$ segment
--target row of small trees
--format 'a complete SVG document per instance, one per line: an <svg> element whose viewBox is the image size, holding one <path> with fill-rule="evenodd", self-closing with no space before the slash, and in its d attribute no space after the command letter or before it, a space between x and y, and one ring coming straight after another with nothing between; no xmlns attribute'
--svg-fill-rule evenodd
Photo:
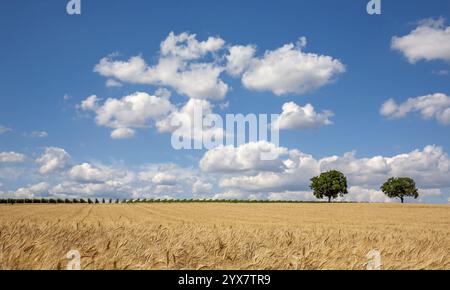
<svg viewBox="0 0 450 290"><path fill-rule="evenodd" d="M347 180L345 176L342 172L336 170L332 170L324 173L312 178L310 187L313 191L314 196L319 199L327 198L329 203L333 199L343 196L348 193L347 184ZM407 177L391 177L380 188L384 194L391 198L399 198L403 204L404 202L404 198L409 197L418 198L419 194L414 179Z"/></svg>
<svg viewBox="0 0 450 290"><path fill-rule="evenodd" d="M127 202L126 200L122 200L116 199L115 200L111 199L106 200L106 199L56 199L48 198L50 199L43 198L39 198L41 199L0 199L0 204L27 204L31 203L42 204L59 204L63 203L72 204L89 204L112 203L118 203Z"/></svg>
<svg viewBox="0 0 450 290"><path fill-rule="evenodd" d="M0 199L0 204L103 204L107 203L114 204L149 203L308 203L307 201L283 200L250 200L228 199L160 199L117 199L113 200L111 199L107 200L103 199L102 200L96 199Z"/></svg>

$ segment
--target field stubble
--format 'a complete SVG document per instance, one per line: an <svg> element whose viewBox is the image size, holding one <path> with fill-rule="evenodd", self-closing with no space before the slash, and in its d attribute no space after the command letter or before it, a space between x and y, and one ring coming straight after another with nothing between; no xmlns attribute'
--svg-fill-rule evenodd
<svg viewBox="0 0 450 290"><path fill-rule="evenodd" d="M381 253L382 269L450 269L450 207L446 205L353 204L190 204L175 203L169 204L43 205L0 205L0 269L66 269L68 261L65 254L72 249L81 252L81 269L366 269L368 251L376 249Z"/></svg>

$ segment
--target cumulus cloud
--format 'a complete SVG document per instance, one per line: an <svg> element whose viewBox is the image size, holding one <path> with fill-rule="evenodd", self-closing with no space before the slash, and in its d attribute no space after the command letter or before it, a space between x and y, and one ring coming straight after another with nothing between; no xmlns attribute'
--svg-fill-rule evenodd
<svg viewBox="0 0 450 290"><path fill-rule="evenodd" d="M328 119L334 115L331 111L324 111L321 113L317 113L314 108L311 104L306 104L304 107L300 106L293 102L289 102L284 104L282 108L282 112L278 120L280 129L292 129L296 130L316 128L320 126L330 125L334 123L330 119Z"/></svg>
<svg viewBox="0 0 450 290"><path fill-rule="evenodd" d="M77 165L71 168L68 174L72 178L78 181L85 182L90 182L95 183L104 181L110 178L110 174L106 171L92 165L88 163L82 163L84 164Z"/></svg>
<svg viewBox="0 0 450 290"><path fill-rule="evenodd" d="M34 198L38 196L41 196L48 193L49 188L49 184L45 182L42 182L26 187L21 187L16 190L16 191L9 192L2 194L6 197L11 198Z"/></svg>
<svg viewBox="0 0 450 290"><path fill-rule="evenodd" d="M119 81L112 79L108 79L106 82L105 86L111 88L118 87L122 87L122 83L119 82Z"/></svg>
<svg viewBox="0 0 450 290"><path fill-rule="evenodd" d="M21 199L26 198L38 198L47 195L49 188L49 184L46 182L41 182L36 184L28 186L20 187L14 191L0 191L0 197L3 198L17 198Z"/></svg>
<svg viewBox="0 0 450 290"><path fill-rule="evenodd" d="M39 173L44 174L48 174L58 170L64 169L67 166L70 159L70 156L64 149L55 147L49 147L45 149L45 152L35 161L41 165L39 169Z"/></svg>
<svg viewBox="0 0 450 290"><path fill-rule="evenodd" d="M85 162L71 167L63 174L59 176L49 190L49 194L54 197L63 198L95 197L116 198L130 198L133 191L140 184L135 184L136 176L134 172L119 164L105 165L101 163L89 163Z"/></svg>
<svg viewBox="0 0 450 290"><path fill-rule="evenodd" d="M227 71L230 75L234 76L238 76L244 72L248 68L251 63L256 52L256 46L252 45L243 46L241 45L236 45L229 48L229 52L226 56L227 62Z"/></svg>
<svg viewBox="0 0 450 290"><path fill-rule="evenodd" d="M275 145L264 141L260 141L258 142L252 142L236 147L231 145L227 146L220 146L206 152L200 162L200 167L204 172L219 173L233 172L256 171L281 171L286 167L280 158L273 160L262 160L261 155L265 152L277 152L279 157L287 153L287 149Z"/></svg>
<svg viewBox="0 0 450 290"><path fill-rule="evenodd" d="M262 91L270 91L277 95L283 95L291 93L300 95L317 89L333 81L337 75L345 72L345 67L340 61L329 56L303 52L301 46L290 43L272 51L267 51L262 58L253 58L248 67L243 74L242 78L242 82L245 87L251 90ZM306 45L306 38L303 43Z"/></svg>
<svg viewBox="0 0 450 290"><path fill-rule="evenodd" d="M397 105L396 100L390 99L385 102L380 109L380 114L385 117L390 118L402 118L412 112L419 112L424 119L430 119L434 118L443 125L450 125L450 96L440 93L435 94L427 95L409 99L403 103Z"/></svg>
<svg viewBox="0 0 450 290"><path fill-rule="evenodd" d="M86 110L90 110L95 111L99 106L98 102L100 101L98 97L96 95L92 95L90 96L81 102L81 106L80 104L81 109Z"/></svg>
<svg viewBox="0 0 450 290"><path fill-rule="evenodd" d="M180 58L186 60L190 60L197 59L209 53L218 51L225 45L225 41L219 37L210 37L205 41L198 41L195 34L189 34L185 32L177 35L171 32L167 38L161 43L161 55L165 57L175 57Z"/></svg>
<svg viewBox="0 0 450 290"><path fill-rule="evenodd" d="M228 91L228 85L221 80L220 76L224 68L214 62L198 62L207 55L215 52L222 48L224 41L219 38L211 37L204 41L198 41L195 34L182 33L176 36L173 32L161 43L160 56L158 62L155 66L149 66L141 56L135 56L126 61L121 61L108 57L101 59L99 63L95 66L94 71L105 77L116 79L122 82L163 86L167 86L172 88L180 94L190 98L203 99L222 99Z"/></svg>
<svg viewBox="0 0 450 290"><path fill-rule="evenodd" d="M22 154L14 152L10 151L12 152L0 152L0 163L20 163L25 161L26 160L26 156Z"/></svg>
<svg viewBox="0 0 450 290"><path fill-rule="evenodd" d="M200 180L196 180L192 186L192 190L193 194L210 194L212 193L213 185L210 183Z"/></svg>
<svg viewBox="0 0 450 290"><path fill-rule="evenodd" d="M213 115L213 106L210 102L206 100L190 99L188 102L179 108L174 109L171 113L164 118L160 119L156 124L158 131L162 133L175 133L181 138L188 140L213 140L214 138L218 138L218 140L222 140L225 134L222 126L207 123L207 117Z"/></svg>
<svg viewBox="0 0 450 290"><path fill-rule="evenodd" d="M90 96L81 103L81 109L92 111L96 114L96 125L109 127L114 129L110 136L115 139L130 138L134 136L135 132L132 128L144 128L150 126L149 121L155 121L163 117L173 110L173 106L168 98L148 94L144 92L137 92L119 99L109 98L102 104L97 96Z"/></svg>
<svg viewBox="0 0 450 290"><path fill-rule="evenodd" d="M135 130L128 128L117 128L111 132L111 138L114 139L124 139L133 138L135 135Z"/></svg>
<svg viewBox="0 0 450 290"><path fill-rule="evenodd" d="M70 181L63 181L60 183L55 185L49 189L49 194L56 197L63 198L79 198L94 197L117 198L130 198L132 190L130 187L119 182L110 180L100 183L82 183Z"/></svg>
<svg viewBox="0 0 450 290"><path fill-rule="evenodd" d="M308 40L304 37L300 38L297 44L290 43L272 51L266 51L264 55L260 57L256 56L256 45L228 45L228 50L224 40L219 37L211 37L203 41L197 40L197 35L186 33L176 34L171 32L166 39L161 42L159 55L155 65L148 65L142 55L133 56L126 60L118 60L115 55L103 57L95 67L94 71L108 78L107 85L114 86L124 83L145 84L172 88L179 94L191 98L200 99L219 100L223 99L229 90L229 86L223 81L222 76L224 72L235 77L241 77L242 83L247 89L259 91L271 91L277 95L292 94L303 94L319 88L335 80L337 76L345 71L345 66L337 59L330 56L303 52Z"/></svg>
<svg viewBox="0 0 450 290"><path fill-rule="evenodd" d="M152 181L154 184L161 185L175 185L177 180L177 178L173 175L169 174L165 172L161 172L157 173L153 176Z"/></svg>
<svg viewBox="0 0 450 290"><path fill-rule="evenodd" d="M133 193L134 197L145 198L183 198L181 197L190 198L205 194L211 194L212 184L194 168L185 168L175 164L149 164L142 169L139 174L139 179L144 182L145 186L137 189Z"/></svg>
<svg viewBox="0 0 450 290"><path fill-rule="evenodd" d="M407 58L410 63L415 63L421 60L425 60L429 61L434 60L439 60L450 61L450 26L445 26L444 18L437 19L428 19L422 20L416 28L408 34L404 36L394 36L391 41L391 48L399 51Z"/></svg>

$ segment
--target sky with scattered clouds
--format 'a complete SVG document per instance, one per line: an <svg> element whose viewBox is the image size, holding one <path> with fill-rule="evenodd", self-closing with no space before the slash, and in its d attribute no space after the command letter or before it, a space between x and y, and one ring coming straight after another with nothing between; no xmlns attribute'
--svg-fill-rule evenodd
<svg viewBox="0 0 450 290"><path fill-rule="evenodd" d="M71 16L65 13L65 1L5 0L0 13L0 198L18 197L95 198L199 198L232 199L315 200L309 188L310 178L330 169L339 169L348 176L349 192L342 200L380 202L393 202L379 191L381 184L390 176L409 176L414 178L420 190L420 199L411 202L446 203L450 201L450 6L449 0L413 1L382 1L382 15L367 15L366 0L319 1L180 1L168 0L157 4L152 1L82 1L82 14ZM201 106L206 113L224 114L279 114L280 145L264 142L248 142L239 146L223 145L207 150L177 150L171 146L171 134L179 129L176 125L192 119L195 109ZM201 136L191 136L189 130L181 132L184 137L193 139L214 136L226 137L228 132L213 127L201 129ZM279 154L275 160L261 160L260 154L270 149Z"/></svg>

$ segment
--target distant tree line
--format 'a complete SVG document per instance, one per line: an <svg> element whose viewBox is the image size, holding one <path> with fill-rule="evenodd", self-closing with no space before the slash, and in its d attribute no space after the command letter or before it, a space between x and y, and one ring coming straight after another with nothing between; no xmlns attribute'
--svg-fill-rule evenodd
<svg viewBox="0 0 450 290"><path fill-rule="evenodd" d="M192 203L245 203L311 203L302 201L266 200L241 200L219 199L128 199L91 199L92 198L84 199L63 199L42 198L38 199L0 199L0 204L84 204L103 204L107 203L111 204L128 203ZM347 177L341 172L336 170L332 170L324 173L312 178L310 187L313 191L314 196L319 199L327 199L329 203L333 199L341 197L348 193L347 182ZM414 180L407 177L391 177L381 187L382 192L391 198L399 198L403 204L406 197L418 198L419 194Z"/></svg>
<svg viewBox="0 0 450 290"><path fill-rule="evenodd" d="M107 201L96 199L47 199L42 198L38 199L0 199L0 204L125 204L148 203L325 203L321 201L308 201L286 200L249 200L227 199L116 199Z"/></svg>
<svg viewBox="0 0 450 290"><path fill-rule="evenodd" d="M90 204L121 203L126 202L126 200L112 199L96 199L98 198L92 199L91 198L85 199L82 198L78 199L60 199L48 198L16 199L8 198L10 199L0 199L0 204L65 204L63 203L70 204Z"/></svg>

